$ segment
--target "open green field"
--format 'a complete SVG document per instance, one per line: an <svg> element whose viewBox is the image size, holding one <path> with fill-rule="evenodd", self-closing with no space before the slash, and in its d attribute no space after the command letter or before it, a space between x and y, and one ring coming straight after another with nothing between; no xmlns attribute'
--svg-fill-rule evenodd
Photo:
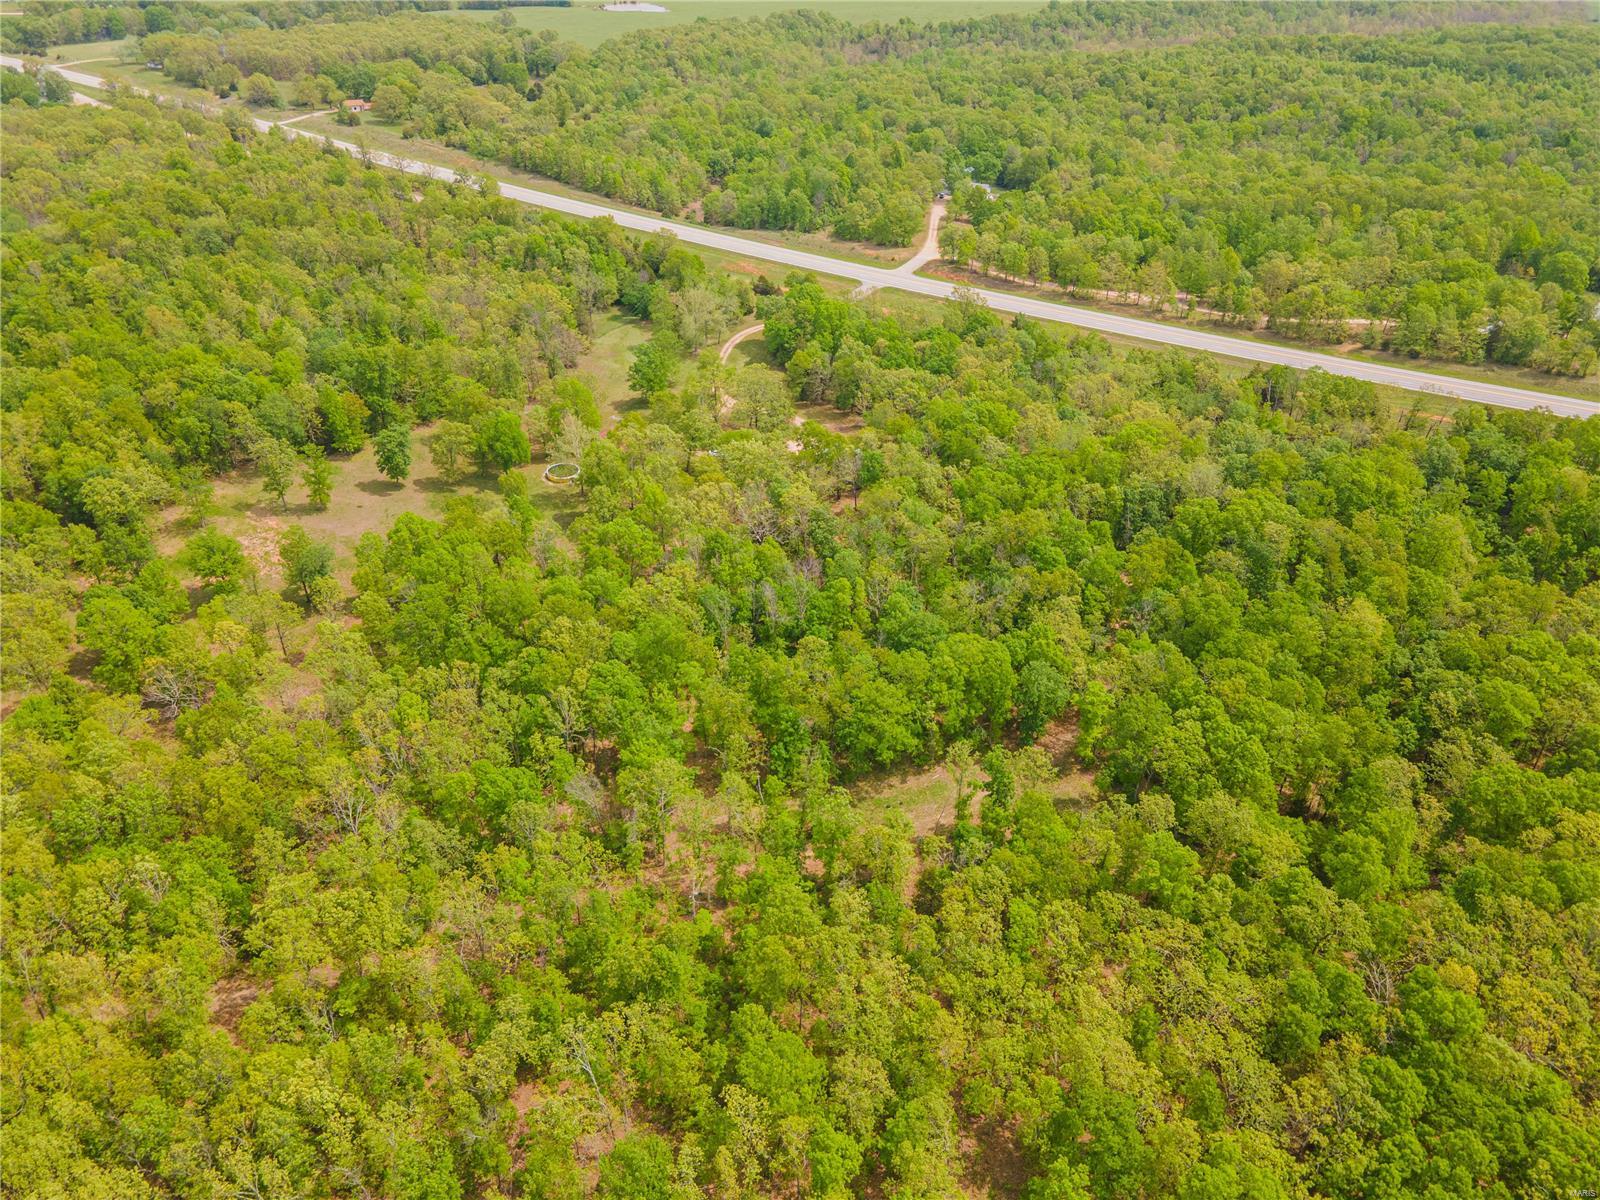
<svg viewBox="0 0 1600 1200"><path fill-rule="evenodd" d="M216 111L239 107L265 119L277 121L310 111L293 105L294 84L290 81L275 81L280 100L279 108L254 107L246 104L238 95L220 96L209 90L185 85L158 71L148 69L135 53L132 58L124 56L95 62L82 62L83 69L115 84L140 89L169 101L174 100ZM49 61L56 61L56 52L52 50ZM63 58L59 61L64 65L74 60ZM107 46L115 46L121 43L100 43Z"/></svg>
<svg viewBox="0 0 1600 1200"><path fill-rule="evenodd" d="M206 89L187 86L158 71L146 68L143 62L135 59L85 64L84 70L117 85L142 89L164 98L219 107L238 102L220 97Z"/></svg>
<svg viewBox="0 0 1600 1200"><path fill-rule="evenodd" d="M763 17L800 8L824 12L851 22L933 22L1036 9L1042 6L1029 0L891 0L887 3L872 3L861 0L811 0L805 3L769 0L663 0L668 12L608 12L598 3L576 4L570 7L523 7L510 10L519 26L539 30L552 29L560 38L592 47L619 35L642 29L658 28L704 19ZM453 15L468 19L489 20L499 15L495 11L457 10Z"/></svg>
<svg viewBox="0 0 1600 1200"><path fill-rule="evenodd" d="M55 63L79 63L93 61L96 66L103 65L97 60L108 59L113 61L138 54L137 39L125 38L117 40L104 40L51 46L45 54L46 60Z"/></svg>
<svg viewBox="0 0 1600 1200"><path fill-rule="evenodd" d="M603 428L609 429L632 407L633 401L627 379L627 371L632 359L631 350L646 341L650 331L647 323L617 310L596 318L589 349L580 357L575 373L589 384L600 410Z"/></svg>

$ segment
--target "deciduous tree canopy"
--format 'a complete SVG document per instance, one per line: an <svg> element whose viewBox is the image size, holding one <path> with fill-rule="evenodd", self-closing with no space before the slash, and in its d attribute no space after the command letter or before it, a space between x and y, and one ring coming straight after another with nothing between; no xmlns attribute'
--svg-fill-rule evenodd
<svg viewBox="0 0 1600 1200"><path fill-rule="evenodd" d="M738 227L830 232L844 239L905 246L922 231L928 204L941 187L955 191L944 257L979 273L1269 328L1288 336L1474 363L1489 361L1584 377L1600 369L1596 292L1600 290L1600 91L1592 85L1600 32L1557 7L1162 4L1048 5L1037 12L930 25L852 25L816 12L695 24L615 38L590 53L528 33L425 15L198 38L160 35L167 71L195 83L216 67L288 78L329 75L409 136L430 137L633 204Z"/></svg>
<svg viewBox="0 0 1600 1200"><path fill-rule="evenodd" d="M1600 1162L1600 424L1463 407L1438 420L1396 412L1364 384L1111 345L962 304L896 313L791 277L759 306L775 368L727 405L716 357L663 376L695 288L740 297L670 243L528 214L500 201L122 99L110 110L7 107L4 164L3 817L0 1190L23 1197L830 1197L1535 1198L1592 1188ZM392 475L410 464L389 431L434 418L503 483L366 537L342 576L319 539L284 522L267 565L212 529L162 554L151 513L269 445L336 456L376 433ZM603 437L586 387L551 383L583 345L582 315L621 300L654 324L635 402ZM516 468L554 416L582 457L578 489L539 491ZM900 771L941 782L914 802Z"/></svg>

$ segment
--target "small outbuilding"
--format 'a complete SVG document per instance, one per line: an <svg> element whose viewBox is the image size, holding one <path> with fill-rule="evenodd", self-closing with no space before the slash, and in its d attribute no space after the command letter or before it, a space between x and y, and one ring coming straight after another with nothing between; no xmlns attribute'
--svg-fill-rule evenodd
<svg viewBox="0 0 1600 1200"><path fill-rule="evenodd" d="M342 101L342 107L345 111L358 112L365 112L370 110L372 106L370 101L359 98L350 98Z"/></svg>

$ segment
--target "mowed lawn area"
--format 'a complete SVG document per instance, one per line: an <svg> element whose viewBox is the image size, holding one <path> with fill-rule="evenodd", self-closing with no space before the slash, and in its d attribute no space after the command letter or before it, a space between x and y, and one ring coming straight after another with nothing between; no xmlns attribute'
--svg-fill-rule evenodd
<svg viewBox="0 0 1600 1200"><path fill-rule="evenodd" d="M633 359L632 350L648 339L650 332L649 323L617 311L596 316L589 349L580 357L575 374L590 385L601 414L602 428L609 430L628 412L641 405L632 395L627 378L628 369Z"/></svg>
<svg viewBox="0 0 1600 1200"><path fill-rule="evenodd" d="M57 63L81 62L87 64L100 65L99 60L105 59L116 60L136 56L138 39L125 38L113 40L102 40L78 43L60 44L49 47L43 56L48 62Z"/></svg>

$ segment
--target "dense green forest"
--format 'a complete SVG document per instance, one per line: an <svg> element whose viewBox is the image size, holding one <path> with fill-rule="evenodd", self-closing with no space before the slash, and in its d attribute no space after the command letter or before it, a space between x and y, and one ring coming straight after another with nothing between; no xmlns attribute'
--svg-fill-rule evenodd
<svg viewBox="0 0 1600 1200"><path fill-rule="evenodd" d="M373 99L377 120L625 202L730 226L829 232L845 240L905 246L921 232L929 202L946 185L956 194L940 243L948 260L976 273L1331 343L1346 342L1467 363L1496 362L1582 377L1600 370L1600 205L1599 29L1577 9L1556 7L1053 4L1038 12L932 25L853 25L810 12L620 36L591 52L527 33L430 16L206 36L163 35L149 42L177 79L235 85L242 71L284 80L325 76L345 92Z"/></svg>
<svg viewBox="0 0 1600 1200"><path fill-rule="evenodd" d="M539 1197L1020 1196L1028 1200L1581 1195L1600 1169L1600 423L1463 407L1440 420L1392 411L1363 383L1135 349L995 315L974 301L900 315L837 298L811 279L737 284L671 243L529 213L506 201L125 99L107 110L15 103L5 109L0 565L5 651L1 1191L23 1197ZM291 525L265 553L206 524L208 478L248 465L280 505L297 471L314 508L323 469L371 441L400 476L408 424L428 422L439 462L499 483L364 539L347 573ZM639 398L607 432L573 364L616 305L650 322L629 374ZM700 355L754 305L774 366L725 367ZM535 449L582 463L563 521L525 464ZM933 812L894 801L899 771L934 772L949 788Z"/></svg>
<svg viewBox="0 0 1600 1200"><path fill-rule="evenodd" d="M450 95L440 113L460 111L461 123L482 125L489 100L476 92L481 85L499 85L495 95L518 98L536 77L553 68L563 51L544 36L509 32L491 25L438 17L402 14L384 19L354 20L332 29L320 23L306 23L287 30L259 27L220 37L203 32L158 34L143 39L143 50L177 81L226 94L236 90L242 78L258 75L271 79L330 80L329 93L371 98L384 77L397 71L447 82Z"/></svg>
<svg viewBox="0 0 1600 1200"><path fill-rule="evenodd" d="M450 0L225 0L219 3L206 0L184 0L178 3L139 3L120 0L75 3L58 0L22 0L8 5L6 20L0 24L0 42L7 51L37 53L56 45L120 39L170 31L214 33L267 27L281 29L303 22L354 20L413 10L436 10L450 7Z"/></svg>

